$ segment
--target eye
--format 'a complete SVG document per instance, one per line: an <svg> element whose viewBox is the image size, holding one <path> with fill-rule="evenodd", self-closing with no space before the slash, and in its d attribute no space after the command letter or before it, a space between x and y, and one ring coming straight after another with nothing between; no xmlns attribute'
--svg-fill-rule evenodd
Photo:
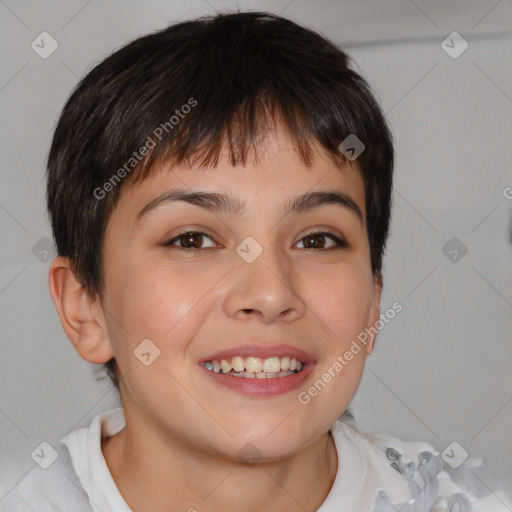
<svg viewBox="0 0 512 512"><path fill-rule="evenodd" d="M209 239L213 243L208 247L216 247L215 243L214 243L212 238L204 233L195 231L187 231L180 234L168 241L163 244L165 246L174 246L179 249L187 250L202 249L209 248L207 247L203 247L202 245L205 238ZM176 245L177 242L180 245Z"/></svg>
<svg viewBox="0 0 512 512"><path fill-rule="evenodd" d="M191 251L209 248L217 246L210 236L202 232L188 230L174 237L163 244L165 247L174 247L179 249ZM309 249L330 250L338 248L348 247L348 244L342 239L330 233L322 232L310 232L297 243L304 246L299 248ZM210 244L204 247L205 238L210 240Z"/></svg>
<svg viewBox="0 0 512 512"><path fill-rule="evenodd" d="M299 243L304 245L303 249L319 249L324 250L348 247L348 244L342 239L330 233L318 232L311 232L301 239ZM327 239L330 242L326 242Z"/></svg>

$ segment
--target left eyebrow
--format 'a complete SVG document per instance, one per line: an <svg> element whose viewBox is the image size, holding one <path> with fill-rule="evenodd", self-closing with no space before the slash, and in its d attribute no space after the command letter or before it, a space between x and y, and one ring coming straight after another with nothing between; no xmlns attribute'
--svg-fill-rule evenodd
<svg viewBox="0 0 512 512"><path fill-rule="evenodd" d="M233 216L241 217L246 216L246 203L229 194L222 194L213 192L197 191L190 192L182 189L172 189L149 202L137 215L136 222L153 210L165 204L181 201L203 208L210 211L227 213ZM357 216L361 224L364 217L362 211L354 200L347 194L334 190L325 190L305 193L287 202L284 209L283 215L306 212L328 204L338 204Z"/></svg>
<svg viewBox="0 0 512 512"><path fill-rule="evenodd" d="M285 214L292 213L302 213L329 204L337 204L342 206L356 215L361 223L363 222L363 213L355 201L347 194L332 190L327 191L320 191L310 192L299 196L289 203L285 209Z"/></svg>

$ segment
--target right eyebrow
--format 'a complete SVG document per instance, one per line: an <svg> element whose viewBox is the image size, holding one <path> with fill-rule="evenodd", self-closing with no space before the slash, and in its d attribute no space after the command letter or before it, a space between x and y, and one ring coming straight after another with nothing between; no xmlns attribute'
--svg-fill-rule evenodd
<svg viewBox="0 0 512 512"><path fill-rule="evenodd" d="M141 210L137 216L136 222L153 210L161 205L181 201L212 211L221 212L226 212L232 215L241 217L245 212L245 202L240 201L232 195L221 194L212 192L195 191L193 192L177 189L173 189L164 193L151 201Z"/></svg>

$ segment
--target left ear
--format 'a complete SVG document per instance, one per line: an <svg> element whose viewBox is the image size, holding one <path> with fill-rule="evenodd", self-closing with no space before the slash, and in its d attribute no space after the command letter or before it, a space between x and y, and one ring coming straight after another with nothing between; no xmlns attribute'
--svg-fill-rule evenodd
<svg viewBox="0 0 512 512"><path fill-rule="evenodd" d="M369 315L368 322L368 328L372 334L376 328L376 324L380 318L380 303L383 286L383 282L382 273L377 273L379 274L374 274L373 281L373 291L372 302ZM371 338L368 344L367 352L369 356L373 350L377 334L376 333L373 337L370 333Z"/></svg>

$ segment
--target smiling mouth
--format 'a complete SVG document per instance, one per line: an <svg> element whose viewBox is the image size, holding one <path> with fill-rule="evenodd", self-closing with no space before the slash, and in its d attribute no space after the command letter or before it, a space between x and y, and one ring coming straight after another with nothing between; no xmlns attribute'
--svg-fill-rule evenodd
<svg viewBox="0 0 512 512"><path fill-rule="evenodd" d="M301 372L306 366L304 362L295 358L291 358L287 356L281 358L276 356L263 359L258 357L248 357L234 356L236 357L226 359L206 361L201 365L207 370L221 374L225 374L248 379L272 379L290 376Z"/></svg>

